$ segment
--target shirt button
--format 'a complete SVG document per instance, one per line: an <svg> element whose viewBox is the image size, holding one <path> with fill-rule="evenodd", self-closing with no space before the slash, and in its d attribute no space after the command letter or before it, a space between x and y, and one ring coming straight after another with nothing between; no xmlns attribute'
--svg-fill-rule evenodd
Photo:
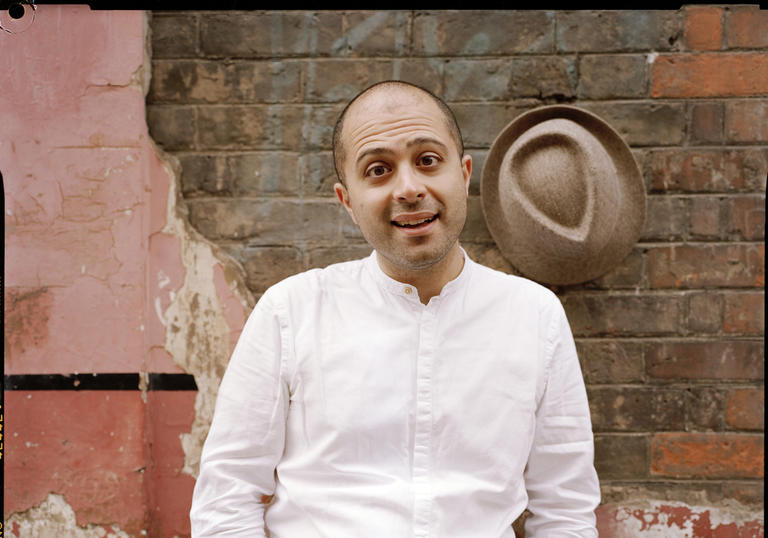
<svg viewBox="0 0 768 538"><path fill-rule="evenodd" d="M412 288L410 287L405 287L404 290L405 294L410 295L412 292Z"/></svg>

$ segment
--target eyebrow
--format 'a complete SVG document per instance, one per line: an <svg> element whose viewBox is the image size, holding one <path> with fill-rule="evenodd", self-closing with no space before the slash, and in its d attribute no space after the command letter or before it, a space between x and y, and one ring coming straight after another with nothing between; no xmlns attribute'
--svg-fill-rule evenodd
<svg viewBox="0 0 768 538"><path fill-rule="evenodd" d="M434 138L428 137L419 137L405 143L407 148L415 146L433 144L438 146L447 152L448 148L444 143ZM390 149L383 147L373 147L362 152L356 159L355 163L358 164L366 157L372 155L380 155L393 153Z"/></svg>

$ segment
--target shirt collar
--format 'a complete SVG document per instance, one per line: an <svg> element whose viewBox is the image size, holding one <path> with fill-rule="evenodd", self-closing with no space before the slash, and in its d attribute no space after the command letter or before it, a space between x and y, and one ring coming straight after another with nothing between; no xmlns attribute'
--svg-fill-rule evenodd
<svg viewBox="0 0 768 538"><path fill-rule="evenodd" d="M367 269L372 276L377 285L390 292L408 298L419 300L417 291L415 287L409 284L397 281L386 274L381 268L377 259L377 252L374 250L365 260L365 264ZM438 297L444 297L460 287L468 280L475 262L467 255L465 250L461 246L459 247L464 259L464 264L462 269L458 276L445 284Z"/></svg>

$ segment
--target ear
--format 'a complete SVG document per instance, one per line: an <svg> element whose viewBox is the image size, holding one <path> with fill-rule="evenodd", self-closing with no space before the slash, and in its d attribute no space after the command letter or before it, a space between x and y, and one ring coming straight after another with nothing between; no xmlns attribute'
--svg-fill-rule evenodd
<svg viewBox="0 0 768 538"><path fill-rule="evenodd" d="M465 154L461 160L462 173L464 178L465 185L465 189L468 194L472 170L472 159L469 154Z"/></svg>
<svg viewBox="0 0 768 538"><path fill-rule="evenodd" d="M352 219L355 224L357 223L355 216L351 207L350 202L349 193L346 187L342 183L338 182L334 184L334 190L340 202Z"/></svg>

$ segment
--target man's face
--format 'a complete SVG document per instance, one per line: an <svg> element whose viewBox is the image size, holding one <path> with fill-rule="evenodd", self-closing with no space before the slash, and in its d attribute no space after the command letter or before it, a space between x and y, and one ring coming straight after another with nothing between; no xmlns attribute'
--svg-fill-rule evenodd
<svg viewBox="0 0 768 538"><path fill-rule="evenodd" d="M407 273L429 268L444 259L452 248L458 248L458 238L466 219L466 204L471 168L471 156L461 156L441 110L429 97L410 90L389 89L373 92L354 103L348 112L342 132L344 185L337 183L335 187L336 194L366 239L377 251L384 269L397 273Z"/></svg>

